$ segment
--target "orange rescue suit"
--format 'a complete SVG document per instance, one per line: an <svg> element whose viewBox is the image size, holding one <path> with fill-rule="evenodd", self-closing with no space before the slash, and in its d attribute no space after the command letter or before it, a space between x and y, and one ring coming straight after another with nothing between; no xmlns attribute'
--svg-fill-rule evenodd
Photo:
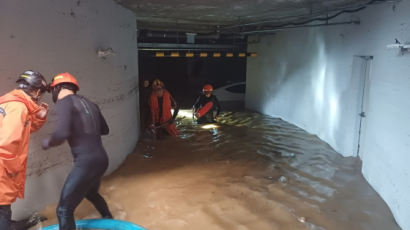
<svg viewBox="0 0 410 230"><path fill-rule="evenodd" d="M152 121L154 125L155 124L158 123L162 125L169 121L172 117L172 112L171 114L172 107L171 103L172 97L168 91L164 89L163 98L162 117L160 117L159 110L158 98L155 92L151 93L150 101L150 105L152 117ZM166 125L165 130L172 136L178 136L178 130L175 124L173 122L172 124Z"/></svg>
<svg viewBox="0 0 410 230"><path fill-rule="evenodd" d="M26 171L29 141L30 133L37 131L42 127L46 120L46 119L43 120L36 117L36 113L40 110L40 106L35 103L28 95L21 90L14 90L0 98L0 205L10 205L18 198L24 198Z"/></svg>

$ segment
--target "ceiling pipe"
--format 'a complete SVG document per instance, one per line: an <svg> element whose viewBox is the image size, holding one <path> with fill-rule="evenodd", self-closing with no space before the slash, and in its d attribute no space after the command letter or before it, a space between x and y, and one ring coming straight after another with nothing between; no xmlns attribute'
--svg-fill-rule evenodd
<svg viewBox="0 0 410 230"><path fill-rule="evenodd" d="M341 22L329 23L323 23L321 24L307 25L291 26L275 28L271 29L259 30L250 31L242 32L239 34L245 35L260 34L264 34L273 33L279 31L290 29L304 28L315 27L333 26L340 25L353 24L357 25L360 24L360 21L356 20L354 21Z"/></svg>
<svg viewBox="0 0 410 230"><path fill-rule="evenodd" d="M246 52L246 48L230 48L226 49L222 48L204 48L198 49L180 48L168 48L170 49L162 48L138 48L138 51L183 51L194 52L203 51L222 52Z"/></svg>
<svg viewBox="0 0 410 230"><path fill-rule="evenodd" d="M352 10L344 10L337 13L331 16L325 17L313 18L309 19L299 22L293 22L285 23L281 25L277 25L277 27L278 27L297 26L307 24L316 21L327 21L331 19L335 18L340 15L344 13L352 13L360 11L366 8L367 7L362 7ZM243 27L262 24L266 24L270 21L266 21L262 23L249 23L241 25L238 25L238 26L243 28Z"/></svg>
<svg viewBox="0 0 410 230"><path fill-rule="evenodd" d="M277 18L275 19L248 23L232 25L219 28L221 29L219 30L226 31L251 26L257 26L265 24L273 23L277 23L284 20L287 20L296 19L292 21L294 22L298 19L296 18L311 17L315 17L311 19L309 19L306 21L324 20L327 18L314 18L316 17L333 12L339 12L334 15L338 16L343 13L352 13L365 9L367 6L380 3L395 3L403 1L401 0L372 0L365 3L354 6L345 7L334 9L323 11L315 12L317 13L307 15L307 14L288 17ZM284 23L287 24L292 24L292 22L288 23Z"/></svg>
<svg viewBox="0 0 410 230"><path fill-rule="evenodd" d="M242 35L238 34L225 34L227 35L217 33L213 33L211 34L196 34L195 36L195 40L208 40L229 39L242 39L246 38ZM179 39L187 38L189 35L186 33L182 34L178 32L166 32L151 31L147 32L146 37L151 38L181 38ZM140 34L143 35L143 33Z"/></svg>
<svg viewBox="0 0 410 230"><path fill-rule="evenodd" d="M161 32L151 31L146 34L146 37L153 38L186 38L188 35L184 33L185 34L182 34L178 32ZM219 35L217 34L211 34L207 35L201 34L196 34L195 38L196 40L209 39L219 39Z"/></svg>
<svg viewBox="0 0 410 230"><path fill-rule="evenodd" d="M240 44L233 45L233 44L187 44L173 43L138 43L138 49L141 50L150 50L154 49L169 50L173 50L182 49L187 50L206 49L242 49L246 47Z"/></svg>

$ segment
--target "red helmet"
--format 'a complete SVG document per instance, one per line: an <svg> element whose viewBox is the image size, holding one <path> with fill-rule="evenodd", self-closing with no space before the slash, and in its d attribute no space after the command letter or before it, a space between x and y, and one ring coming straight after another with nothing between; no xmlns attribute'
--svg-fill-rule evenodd
<svg viewBox="0 0 410 230"><path fill-rule="evenodd" d="M212 92L213 90L213 86L209 84L206 84L203 88L203 92Z"/></svg>
<svg viewBox="0 0 410 230"><path fill-rule="evenodd" d="M55 76L52 81L50 85L50 87L54 87L60 84L66 83L70 83L76 86L78 89L79 91L79 85L77 81L74 76L67 72L63 73L62 73Z"/></svg>

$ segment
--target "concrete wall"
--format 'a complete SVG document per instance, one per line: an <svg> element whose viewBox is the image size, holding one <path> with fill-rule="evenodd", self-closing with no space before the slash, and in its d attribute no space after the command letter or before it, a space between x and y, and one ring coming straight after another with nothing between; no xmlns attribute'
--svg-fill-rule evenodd
<svg viewBox="0 0 410 230"><path fill-rule="evenodd" d="M28 69L39 71L49 79L54 75L60 72L68 71L78 78L81 88L79 93L97 102L106 118L111 130L110 136L104 137L104 144L110 158L110 172L119 166L128 154L134 149L138 136L139 125L137 112L138 78L138 63L136 37L136 24L135 15L131 12L109 0L38 0L34 1L12 0L1 0L0 8L0 93L3 94L11 90L15 86L14 82L19 73ZM51 132L55 125L56 118L50 94L44 99L51 104L51 112L48 123L40 132L32 136L29 155L28 170L29 175L26 190L26 200L17 202L13 208L16 219L29 214L33 211L42 209L46 204L57 201L62 184L72 164L71 154L67 144L55 149L47 151L42 151L40 145L42 139ZM105 59L97 58L97 49L110 47L114 50L116 56L110 56Z"/></svg>
<svg viewBox="0 0 410 230"><path fill-rule="evenodd" d="M332 27L310 28L282 31L270 36L265 36L249 45L249 51L258 52L259 56L248 60L246 104L248 108L270 115L282 118L301 127L325 140L336 150L345 156L355 156L357 151L360 112L362 81L356 77L360 60L354 55L371 55L375 58L370 63L370 71L365 92L365 110L367 114L362 127L360 154L363 164L363 175L384 199L390 207L398 223L405 229L410 229L410 198L408 194L410 190L410 170L408 166L410 159L409 149L410 145L410 53L400 54L399 49L387 49L386 45L394 43L395 38L403 42L410 42L410 0L405 0L395 5L383 4L369 7L364 11L351 15L346 15L333 21L342 21L360 17L361 25L347 25Z"/></svg>

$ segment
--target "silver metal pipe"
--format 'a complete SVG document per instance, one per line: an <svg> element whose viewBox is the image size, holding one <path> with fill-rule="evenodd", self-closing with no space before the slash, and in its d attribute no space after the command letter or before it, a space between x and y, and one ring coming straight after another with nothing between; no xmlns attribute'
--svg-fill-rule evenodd
<svg viewBox="0 0 410 230"><path fill-rule="evenodd" d="M242 34L247 35L252 34L271 33L284 30L302 28L313 27L332 26L350 24L360 24L360 21L349 21L345 22L327 23L320 24L308 25L293 26L276 28L275 29L261 30L249 31L239 33Z"/></svg>
<svg viewBox="0 0 410 230"><path fill-rule="evenodd" d="M244 46L236 45L231 45L211 44L183 44L163 43L138 43L137 45L139 50L146 49L144 50L151 49L171 50L182 49L186 49L190 50L197 49L239 49L243 47Z"/></svg>
<svg viewBox="0 0 410 230"><path fill-rule="evenodd" d="M221 27L220 30L228 30L236 28L244 27L249 26L253 26L271 23L277 23L286 20L296 19L297 18L310 17L312 18L334 12L352 9L357 8L359 8L368 5L366 4L358 4L358 5L346 7L341 7L329 10L323 11L319 11L312 14L305 14L301 15L289 16L267 20L262 21L239 24L229 26ZM403 1L401 0L385 0L387 1L372 3L374 4L389 3L395 3Z"/></svg>
<svg viewBox="0 0 410 230"><path fill-rule="evenodd" d="M243 35L233 34L225 34L227 35L215 33L209 34L202 34L198 33L195 37L195 40L204 40L213 39L215 40L223 38L226 39L244 39ZM185 34L179 34L176 32L161 32L151 31L147 33L146 37L153 38L178 38L183 39L187 37L187 35Z"/></svg>

